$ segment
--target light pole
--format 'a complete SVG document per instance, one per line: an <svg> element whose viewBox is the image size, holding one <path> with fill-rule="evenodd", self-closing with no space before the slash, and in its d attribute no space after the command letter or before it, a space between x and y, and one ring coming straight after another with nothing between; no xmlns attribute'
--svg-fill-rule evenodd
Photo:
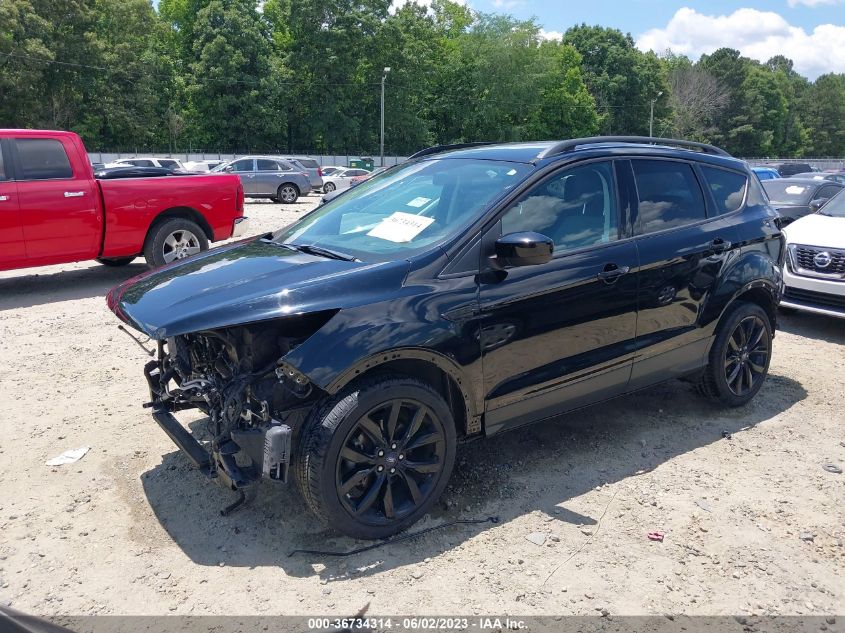
<svg viewBox="0 0 845 633"><path fill-rule="evenodd" d="M649 137L653 137L653 129L654 107L656 100L664 93L660 90L655 97L651 100L650 105L651 106L650 111L649 136Z"/></svg>
<svg viewBox="0 0 845 633"><path fill-rule="evenodd" d="M380 167L384 167L384 147L385 125L385 82L387 75L391 70L391 67L385 67L383 71L383 75L381 79L381 110L380 157L381 155L380 163Z"/></svg>

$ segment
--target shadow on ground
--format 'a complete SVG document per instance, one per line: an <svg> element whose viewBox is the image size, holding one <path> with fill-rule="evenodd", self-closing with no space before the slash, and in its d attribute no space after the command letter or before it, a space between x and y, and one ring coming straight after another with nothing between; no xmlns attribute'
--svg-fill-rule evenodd
<svg viewBox="0 0 845 633"><path fill-rule="evenodd" d="M55 271L55 267L45 268L50 272L35 272L0 278L0 311L94 297L104 297L111 288L134 276L138 275L148 270L143 259L139 258L134 263L120 267L110 267L102 265L94 265L84 268Z"/></svg>
<svg viewBox="0 0 845 633"><path fill-rule="evenodd" d="M782 376L771 375L754 401L744 408L727 410L697 396L689 383L674 381L634 395L462 446L449 488L428 518L409 529L410 533L445 521L498 516L500 524L538 510L551 514L554 520L584 525L595 524L599 516L586 516L566 508L567 502L605 483L619 482L655 468L677 456L722 440L724 431L741 438L742 432L787 410L808 395L800 383ZM287 556L294 548L346 551L373 543L348 538L324 527L309 514L292 481L286 487L263 483L254 502L226 518L218 512L236 496L208 482L177 452L165 455L161 464L141 476L144 491L161 525L194 563L211 566L275 566L296 577L318 574L329 581L370 574L423 561L448 550L492 527L491 523L447 527L412 540L344 558L302 554Z"/></svg>
<svg viewBox="0 0 845 633"><path fill-rule="evenodd" d="M790 333L814 340L820 340L845 346L845 319L836 318L823 315L799 311L786 313L782 311L779 315L778 322L778 329Z"/></svg>

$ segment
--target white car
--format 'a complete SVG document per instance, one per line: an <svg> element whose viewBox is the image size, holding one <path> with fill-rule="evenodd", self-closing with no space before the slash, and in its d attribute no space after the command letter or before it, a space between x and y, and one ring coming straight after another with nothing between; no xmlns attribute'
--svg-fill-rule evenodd
<svg viewBox="0 0 845 633"><path fill-rule="evenodd" d="M326 176L324 171L323 182L324 180L323 189L324 193L329 193L336 190L341 191L348 189L351 185L352 179L357 176L365 176L371 174L368 170L357 168L345 168L335 172L330 175Z"/></svg>
<svg viewBox="0 0 845 633"><path fill-rule="evenodd" d="M122 167L161 167L171 169L185 170L184 166L178 159L166 158L140 157L134 158L122 158L106 164L105 168Z"/></svg>
<svg viewBox="0 0 845 633"><path fill-rule="evenodd" d="M346 169L348 169L344 167L336 166L329 165L327 166L321 166L321 170L324 177Z"/></svg>
<svg viewBox="0 0 845 633"><path fill-rule="evenodd" d="M193 172L208 172L226 161L219 159L190 161L183 164L185 170Z"/></svg>
<svg viewBox="0 0 845 633"><path fill-rule="evenodd" d="M832 198L816 212L796 220L783 230L787 240L787 260L784 269L785 293L780 305L784 308L794 309L845 318L845 196L841 193Z"/></svg>

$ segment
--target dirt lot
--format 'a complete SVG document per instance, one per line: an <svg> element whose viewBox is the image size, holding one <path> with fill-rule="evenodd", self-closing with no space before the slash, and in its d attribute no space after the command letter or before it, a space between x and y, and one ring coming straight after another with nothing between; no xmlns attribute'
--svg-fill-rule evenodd
<svg viewBox="0 0 845 633"><path fill-rule="evenodd" d="M343 559L287 554L294 548L353 548L356 542L323 529L310 518L293 488L264 487L256 503L226 519L218 514L235 496L202 480L140 405L147 397L141 370L145 353L119 330L102 297L111 286L144 270L140 260L124 269L110 269L91 262L0 274L0 603L38 614L351 614L370 602L370 614L596 614L604 609L613 614L845 614L845 476L821 468L831 462L845 468L845 416L841 399L845 382L845 322L810 316L785 316L776 340L770 378L754 402L745 409L725 411L698 398L688 383L673 383L548 423L463 447L451 486L437 510L415 529L451 520L499 516L499 522L446 528L416 539ZM266 203L247 205L256 232L281 226L311 207L315 198L291 208ZM46 459L87 444L92 450L74 466L46 467ZM655 529L666 533L663 543L646 538Z"/></svg>

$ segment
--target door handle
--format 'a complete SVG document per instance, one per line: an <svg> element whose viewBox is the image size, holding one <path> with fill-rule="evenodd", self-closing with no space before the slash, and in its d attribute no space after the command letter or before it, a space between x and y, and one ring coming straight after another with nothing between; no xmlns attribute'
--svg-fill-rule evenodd
<svg viewBox="0 0 845 633"><path fill-rule="evenodd" d="M84 196L84 191L77 191L71 192L65 191L64 193L64 197L67 198L81 197Z"/></svg>
<svg viewBox="0 0 845 633"><path fill-rule="evenodd" d="M0 195L0 202L9 200L9 196L5 195Z"/></svg>
<svg viewBox="0 0 845 633"><path fill-rule="evenodd" d="M615 264L607 264L602 271L597 274L598 279L608 284L613 284L621 277L629 272L630 268L629 266L618 266Z"/></svg>
<svg viewBox="0 0 845 633"><path fill-rule="evenodd" d="M709 243L710 251L714 254L720 254L726 251L731 247L731 243L721 238L717 237Z"/></svg>

